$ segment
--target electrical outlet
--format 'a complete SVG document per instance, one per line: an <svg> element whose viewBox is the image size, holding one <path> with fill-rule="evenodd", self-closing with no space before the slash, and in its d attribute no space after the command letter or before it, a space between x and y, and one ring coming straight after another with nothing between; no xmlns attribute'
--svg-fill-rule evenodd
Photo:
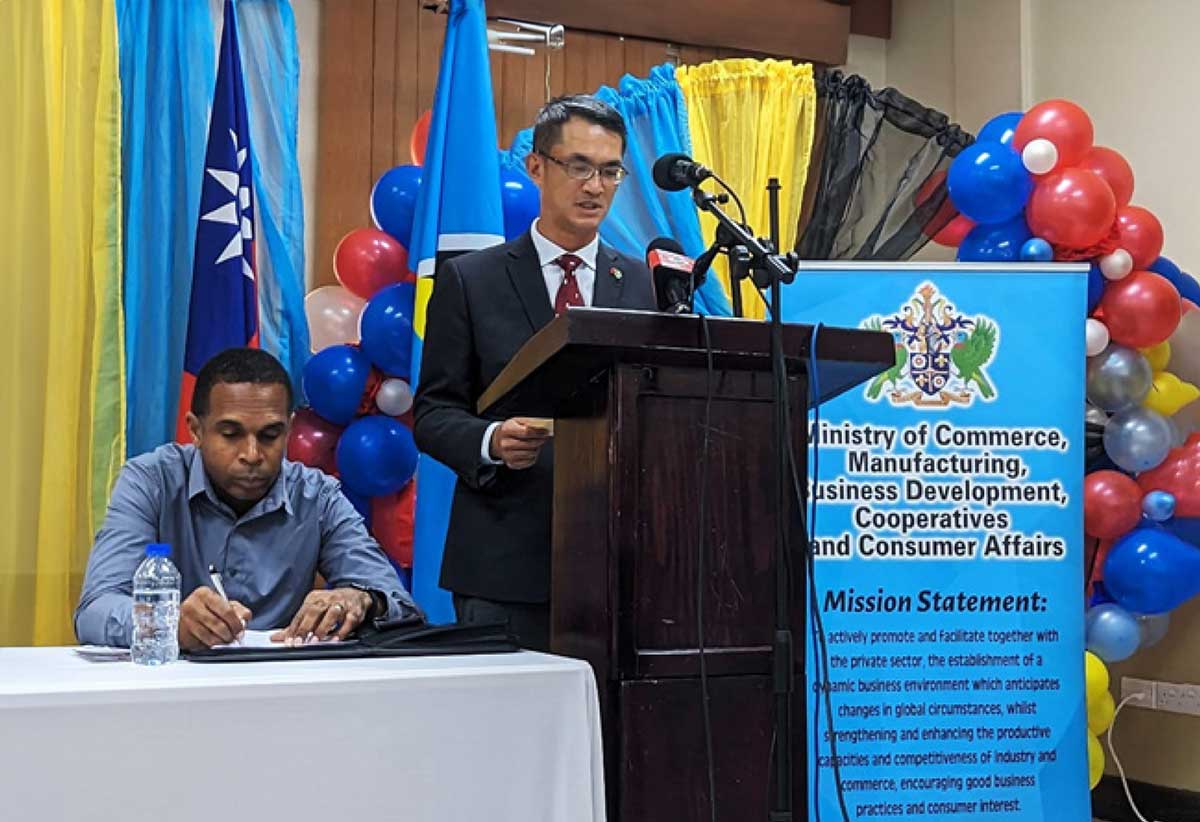
<svg viewBox="0 0 1200 822"><path fill-rule="evenodd" d="M1151 709L1155 708L1155 681L1140 679L1129 677L1121 677L1121 701L1131 696L1140 695L1141 699L1132 699L1129 706Z"/></svg>
<svg viewBox="0 0 1200 822"><path fill-rule="evenodd" d="M1182 684L1162 682L1156 682L1155 687L1155 708L1159 710L1192 715L1200 715L1200 686L1193 684Z"/></svg>

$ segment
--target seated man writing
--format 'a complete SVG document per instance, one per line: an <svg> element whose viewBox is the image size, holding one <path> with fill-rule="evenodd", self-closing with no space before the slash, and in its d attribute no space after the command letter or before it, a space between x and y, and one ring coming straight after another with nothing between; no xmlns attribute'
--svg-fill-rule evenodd
<svg viewBox="0 0 1200 822"><path fill-rule="evenodd" d="M318 470L284 460L293 399L289 376L271 354L255 349L229 349L212 358L199 372L187 421L195 445L169 444L128 461L116 482L104 522L95 539L74 623L80 643L129 646L132 632L132 578L148 543L168 543L182 578L179 636L180 649L193 650L233 642L246 627L257 629L281 628L271 639L291 644L313 638L344 639L365 621L381 617L391 619L419 613L360 516L341 491L338 481ZM229 602L211 588L209 565L220 571ZM329 582L328 590L312 590L316 572Z"/></svg>

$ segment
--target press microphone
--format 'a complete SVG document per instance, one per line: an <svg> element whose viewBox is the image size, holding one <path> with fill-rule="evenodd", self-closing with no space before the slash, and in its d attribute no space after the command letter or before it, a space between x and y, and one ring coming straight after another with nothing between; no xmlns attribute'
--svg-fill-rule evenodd
<svg viewBox="0 0 1200 822"><path fill-rule="evenodd" d="M648 245L646 257L647 265L651 269L653 285L659 310L671 314L692 313L693 273L694 261L683 253L683 249L678 242L670 238L658 237Z"/></svg>
<svg viewBox="0 0 1200 822"><path fill-rule="evenodd" d="M671 153L662 156L654 163L652 176L656 186L666 191L677 191L696 186L713 176L713 172L683 153Z"/></svg>

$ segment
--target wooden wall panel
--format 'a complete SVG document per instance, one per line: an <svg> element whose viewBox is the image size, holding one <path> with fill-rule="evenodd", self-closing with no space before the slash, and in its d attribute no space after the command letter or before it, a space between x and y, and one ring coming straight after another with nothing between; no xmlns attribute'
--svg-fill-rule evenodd
<svg viewBox="0 0 1200 822"><path fill-rule="evenodd" d="M342 0L322 5L321 15L318 117L318 169L314 208L314 286L333 283L332 253L342 235L355 228L371 225L369 210L370 189L381 174L395 165L409 163L409 137L419 114L432 106L445 31L445 16L421 10L419 0ZM568 29L564 51L538 50L533 58L492 51L491 60L494 100L500 144L507 147L517 132L531 124L546 96L546 68L550 68L550 96L593 91L601 85L617 86L625 73L644 77L652 67L673 59L686 65L739 54L736 50L689 46L670 48L665 42Z"/></svg>

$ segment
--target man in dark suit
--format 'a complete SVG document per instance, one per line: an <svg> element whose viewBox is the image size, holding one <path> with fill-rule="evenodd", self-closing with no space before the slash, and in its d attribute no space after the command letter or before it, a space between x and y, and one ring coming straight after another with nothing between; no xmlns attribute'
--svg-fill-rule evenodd
<svg viewBox="0 0 1200 822"><path fill-rule="evenodd" d="M526 648L548 649L553 457L549 429L524 419L484 419L475 414L476 400L527 340L556 316L574 305L651 310L656 306L646 265L599 242L598 229L623 178L626 131L620 113L592 96L571 96L549 102L538 115L526 168L541 194L540 215L529 231L512 242L450 259L440 266L428 308L422 367L415 402L414 433L418 447L455 471L458 476L439 583L452 593L460 622L508 621Z"/></svg>

